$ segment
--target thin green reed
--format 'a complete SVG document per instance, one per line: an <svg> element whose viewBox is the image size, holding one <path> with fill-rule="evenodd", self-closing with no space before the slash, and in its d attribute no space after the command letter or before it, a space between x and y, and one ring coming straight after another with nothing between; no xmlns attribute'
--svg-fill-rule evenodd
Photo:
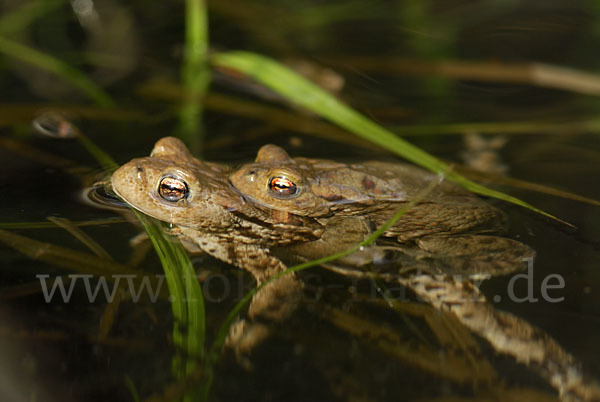
<svg viewBox="0 0 600 402"><path fill-rule="evenodd" d="M181 80L184 93L183 102L180 109L178 134L188 145L193 153L201 156L202 152L203 135L202 118L203 111L202 101L210 82L210 71L208 65L208 22L205 0L186 0L186 22L184 56L181 74Z"/></svg>

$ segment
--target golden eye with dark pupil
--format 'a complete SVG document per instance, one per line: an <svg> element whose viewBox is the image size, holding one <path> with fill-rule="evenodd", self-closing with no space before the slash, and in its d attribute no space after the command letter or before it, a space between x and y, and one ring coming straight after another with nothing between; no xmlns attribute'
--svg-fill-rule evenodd
<svg viewBox="0 0 600 402"><path fill-rule="evenodd" d="M189 190L187 185L184 181L177 177L171 176L165 176L160 180L159 185L158 191L160 196L164 199L171 202L176 202L182 199L187 197Z"/></svg>
<svg viewBox="0 0 600 402"><path fill-rule="evenodd" d="M270 179L268 185L270 191L277 196L281 196L286 197L296 195L298 192L298 188L296 184L292 181L286 177L282 176L275 176Z"/></svg>

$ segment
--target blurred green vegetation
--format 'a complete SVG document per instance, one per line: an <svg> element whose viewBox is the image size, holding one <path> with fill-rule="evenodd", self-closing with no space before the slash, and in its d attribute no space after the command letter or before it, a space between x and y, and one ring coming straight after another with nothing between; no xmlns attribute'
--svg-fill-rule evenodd
<svg viewBox="0 0 600 402"><path fill-rule="evenodd" d="M593 50L600 46L600 3L589 0L540 3L523 0L439 1L428 0L392 1L285 1L235 0L142 2L78 2L36 0L3 5L0 21L0 83L4 88L4 107L0 106L0 119L8 134L20 139L37 111L49 107L69 111L99 125L89 133L115 152L145 147L159 137L176 133L198 154L213 160L236 153L237 147L253 147L283 131L286 139L293 127L305 134L313 126L316 148L323 143L343 144L340 149L363 149L365 142L349 138L349 132L457 181L473 191L541 211L530 204L467 179L413 143L443 154L448 141L433 134L548 134L597 134L600 128L597 117L600 63ZM173 303L173 344L183 351L173 358L173 369L180 380L196 375L200 367L209 378L202 397L207 399L214 368L230 324L253 293L249 293L231 312L218 332L207 334L204 304ZM153 221L146 221L146 228L164 266L173 300L202 299L200 286L192 278L194 269L182 248L168 241ZM336 71L345 83L341 89L328 92L295 72L299 60ZM83 145L110 171L116 166L107 155L83 136ZM393 133L412 135L410 144ZM589 152L589 160L598 161L598 152ZM323 123L319 118L335 123L343 130ZM198 397L188 393L188 401Z"/></svg>

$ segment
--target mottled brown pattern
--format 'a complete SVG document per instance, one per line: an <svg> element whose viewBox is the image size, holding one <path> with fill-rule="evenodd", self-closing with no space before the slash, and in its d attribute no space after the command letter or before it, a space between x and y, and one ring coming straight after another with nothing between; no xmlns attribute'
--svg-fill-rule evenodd
<svg viewBox="0 0 600 402"><path fill-rule="evenodd" d="M362 180L361 182L364 189L367 190L373 190L375 187L375 183L373 179L368 175L365 175Z"/></svg>

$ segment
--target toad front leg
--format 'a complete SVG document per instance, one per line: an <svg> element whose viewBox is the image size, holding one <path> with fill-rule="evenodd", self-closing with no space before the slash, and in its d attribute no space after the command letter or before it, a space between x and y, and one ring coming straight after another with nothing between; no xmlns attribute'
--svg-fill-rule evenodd
<svg viewBox="0 0 600 402"><path fill-rule="evenodd" d="M302 282L298 280L294 273L289 273L265 285L253 296L248 311L248 320L241 319L231 328L228 338L228 345L232 347L240 360L267 337L269 333L266 323L271 322L282 322L289 318L299 306L303 288ZM251 273L257 282L257 286L263 284L270 278L284 271L287 267L280 259L272 255L268 248L262 248L256 245L233 241L229 239L223 239L217 236L204 234L188 229L182 229L181 234L190 239L208 254L220 260L246 270Z"/></svg>

